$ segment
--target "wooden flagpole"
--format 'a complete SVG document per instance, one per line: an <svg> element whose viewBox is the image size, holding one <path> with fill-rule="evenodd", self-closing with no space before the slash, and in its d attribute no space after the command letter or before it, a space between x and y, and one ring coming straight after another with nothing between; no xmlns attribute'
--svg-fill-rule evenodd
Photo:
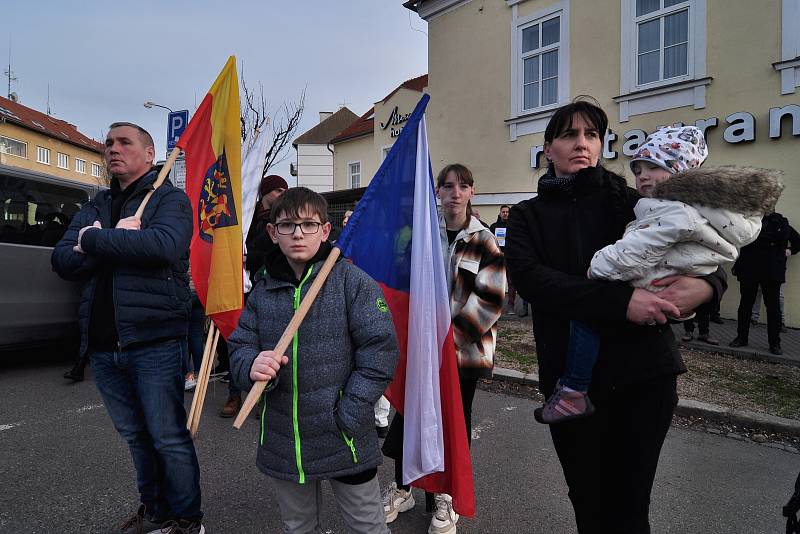
<svg viewBox="0 0 800 534"><path fill-rule="evenodd" d="M190 429L193 439L196 435L199 427L199 422L201 417L210 376L211 369L217 346L220 333L219 329L213 326L212 320L212 327L214 330L213 342L207 356L207 363L201 377L201 379L198 383L195 392L195 399L192 401L197 400L197 404L194 411L194 415Z"/></svg>
<svg viewBox="0 0 800 534"><path fill-rule="evenodd" d="M153 189L148 192L139 206L134 216L141 219L144 210L155 189L161 186L169 173L181 151L181 149L176 146L170 154L166 162L160 171L156 180L153 184Z"/></svg>
<svg viewBox="0 0 800 534"><path fill-rule="evenodd" d="M204 376L210 374L211 363L213 360L210 354L214 336L215 326L212 320L208 331L207 338L204 347L203 355L200 368L196 373L196 378L197 382L187 422L187 428L191 429L194 420L196 416L196 408L199 398L200 385Z"/></svg>
<svg viewBox="0 0 800 534"><path fill-rule="evenodd" d="M326 280L341 252L339 248L333 247L321 269L284 332L274 350L278 355L283 355L287 349L295 333L304 319L319 291ZM267 384L267 381L259 381L254 384L244 402L233 424L235 428L240 429L262 394Z"/></svg>

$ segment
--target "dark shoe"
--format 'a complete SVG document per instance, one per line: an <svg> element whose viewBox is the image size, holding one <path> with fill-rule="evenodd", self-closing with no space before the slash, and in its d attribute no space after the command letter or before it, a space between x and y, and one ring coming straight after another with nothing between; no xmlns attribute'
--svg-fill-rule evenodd
<svg viewBox="0 0 800 534"><path fill-rule="evenodd" d="M722 319L720 315L713 315L709 318L710 322L717 324L724 324L724 320Z"/></svg>
<svg viewBox="0 0 800 534"><path fill-rule="evenodd" d="M788 333L788 330L785 324L782 324L780 329L780 333Z"/></svg>
<svg viewBox="0 0 800 534"><path fill-rule="evenodd" d="M84 367L77 363L73 368L68 371L64 373L63 378L71 380L75 382L79 382L84 380Z"/></svg>
<svg viewBox="0 0 800 534"><path fill-rule="evenodd" d="M162 524L160 529L150 533L151 534L205 534L205 529L201 522L202 521L180 520L171 520Z"/></svg>
<svg viewBox="0 0 800 534"><path fill-rule="evenodd" d="M145 517L145 507L142 503L139 507L138 511L111 532L122 534L142 534L152 532L152 531L159 532L163 522L155 522L150 520Z"/></svg>
<svg viewBox="0 0 800 534"><path fill-rule="evenodd" d="M712 337L708 334L702 334L697 337L698 341L706 343L710 345L719 345L720 341Z"/></svg>
<svg viewBox="0 0 800 534"><path fill-rule="evenodd" d="M769 345L771 346L770 347L770 352L775 355L781 355L783 354L782 349L780 342Z"/></svg>
<svg viewBox="0 0 800 534"><path fill-rule="evenodd" d="M376 431L379 438L380 439L384 439L388 434L388 429L389 429L388 425L386 426L380 426L376 425Z"/></svg>
<svg viewBox="0 0 800 534"><path fill-rule="evenodd" d="M237 415L242 405L242 400L240 395L234 395L229 397L219 415L224 418L231 418Z"/></svg>
<svg viewBox="0 0 800 534"><path fill-rule="evenodd" d="M731 347L743 347L748 345L748 341L741 338L737 336L734 340L729 343L730 348Z"/></svg>
<svg viewBox="0 0 800 534"><path fill-rule="evenodd" d="M750 320L751 326L757 326L759 325L758 320L754 319L752 319Z"/></svg>
<svg viewBox="0 0 800 534"><path fill-rule="evenodd" d="M693 332L687 332L681 337L681 341L684 342L688 342L692 341L694 337Z"/></svg>

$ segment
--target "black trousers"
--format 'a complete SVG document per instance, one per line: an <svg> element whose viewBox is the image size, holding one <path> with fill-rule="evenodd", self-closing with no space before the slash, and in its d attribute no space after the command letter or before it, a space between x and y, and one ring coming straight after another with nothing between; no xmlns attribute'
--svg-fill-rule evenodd
<svg viewBox="0 0 800 534"><path fill-rule="evenodd" d="M693 333L696 321L700 335L709 335L710 318L713 311L708 302L698 307L695 311L695 317L684 322L684 329L687 334Z"/></svg>
<svg viewBox="0 0 800 534"><path fill-rule="evenodd" d="M550 430L569 490L569 496L574 509L579 534L645 534L650 532L649 517L650 496L661 449L670 425L677 400L675 375L668 375L592 395L596 411L590 418L551 425Z"/></svg>
<svg viewBox="0 0 800 534"><path fill-rule="evenodd" d="M758 289L760 285L767 314L768 339L770 346L780 343L781 315L780 311L779 294L781 282L775 281L763 281L739 280L741 297L738 312L737 336L746 342L749 336L750 322L752 310Z"/></svg>

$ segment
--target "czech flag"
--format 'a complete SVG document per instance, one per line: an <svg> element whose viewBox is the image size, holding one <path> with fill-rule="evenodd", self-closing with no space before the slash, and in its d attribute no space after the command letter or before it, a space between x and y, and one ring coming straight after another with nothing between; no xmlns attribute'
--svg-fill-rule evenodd
<svg viewBox="0 0 800 534"><path fill-rule="evenodd" d="M403 481L431 492L451 494L454 508L459 515L474 516L475 505L471 462L461 398L448 292L428 147L424 113L430 97L424 94L377 172L335 245L348 257L381 285L393 317L401 353L395 377L385 394L404 419Z"/></svg>
<svg viewBox="0 0 800 534"><path fill-rule="evenodd" d="M190 249L192 276L198 296L208 314L226 339L236 327L243 304L241 173L241 136L239 87L235 57L231 56L176 144L186 152L186 190L193 207L193 233Z"/></svg>

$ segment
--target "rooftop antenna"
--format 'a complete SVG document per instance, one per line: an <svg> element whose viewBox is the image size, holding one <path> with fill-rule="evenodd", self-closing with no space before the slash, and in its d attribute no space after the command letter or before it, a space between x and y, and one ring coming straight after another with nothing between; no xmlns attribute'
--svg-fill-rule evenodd
<svg viewBox="0 0 800 534"><path fill-rule="evenodd" d="M51 117L50 98L50 84L48 81L47 88L47 115Z"/></svg>
<svg viewBox="0 0 800 534"><path fill-rule="evenodd" d="M7 88L8 86L7 94L7 98L12 99L12 89L11 91L12 82L17 82L17 77L15 77L11 67L11 41L9 38L9 52L8 67L6 71L4 72L8 80Z"/></svg>

